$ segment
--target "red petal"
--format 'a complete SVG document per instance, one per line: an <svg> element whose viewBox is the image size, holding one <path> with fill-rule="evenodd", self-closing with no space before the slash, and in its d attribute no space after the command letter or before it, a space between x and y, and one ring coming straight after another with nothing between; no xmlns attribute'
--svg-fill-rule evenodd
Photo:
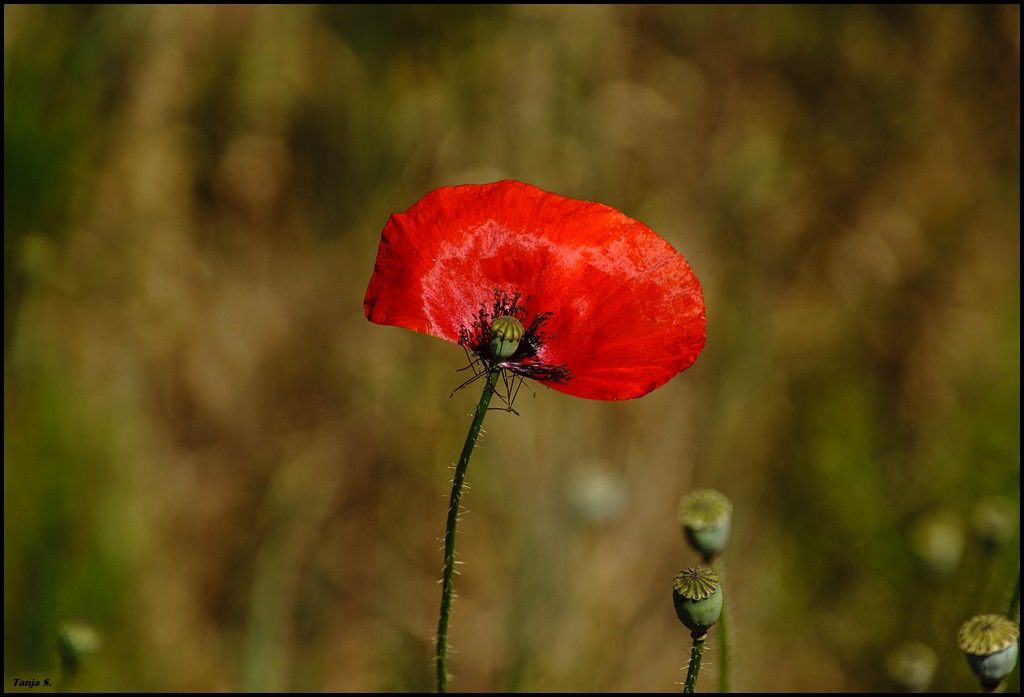
<svg viewBox="0 0 1024 697"><path fill-rule="evenodd" d="M461 327L471 327L481 307L492 305L495 289L531 297L526 306L529 313L553 312L543 330L550 335L537 355L548 364L566 364L572 377L565 384L551 384L552 388L573 396L612 401L643 396L694 363L705 342L705 315L701 286L683 256L645 225L605 205L565 198L513 180L490 184L443 187L428 194L405 213L392 215L383 232L375 267L364 301L365 316L375 323L399 326L458 343Z"/></svg>

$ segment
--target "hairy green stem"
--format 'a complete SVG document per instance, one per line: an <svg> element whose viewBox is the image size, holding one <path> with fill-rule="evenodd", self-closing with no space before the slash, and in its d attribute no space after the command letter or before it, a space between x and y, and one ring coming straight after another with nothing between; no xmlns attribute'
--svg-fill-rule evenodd
<svg viewBox="0 0 1024 697"><path fill-rule="evenodd" d="M698 636L692 633L693 642L686 680L684 686L683 692L689 694L694 694L705 642L707 635L705 634Z"/></svg>
<svg viewBox="0 0 1024 697"><path fill-rule="evenodd" d="M447 637L453 597L453 581L455 561L455 537L461 498L467 467L478 437L501 370L496 364L492 364L487 375L487 381L477 407L454 475L447 518L445 537L442 588L442 596L437 634L436 651L437 686L439 694L447 692Z"/></svg>

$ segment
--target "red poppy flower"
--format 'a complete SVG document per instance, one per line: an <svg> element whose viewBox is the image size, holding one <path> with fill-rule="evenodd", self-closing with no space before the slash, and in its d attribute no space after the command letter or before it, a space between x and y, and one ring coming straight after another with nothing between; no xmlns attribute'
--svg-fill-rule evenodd
<svg viewBox="0 0 1024 697"><path fill-rule="evenodd" d="M630 399L649 393L694 363L705 343L705 309L700 284L684 257L648 227L603 204L565 198L516 181L503 181L491 184L443 187L431 192L403 214L393 214L384 229L373 274L364 301L366 316L372 322L403 327L461 344L485 361L574 396L603 400Z"/></svg>

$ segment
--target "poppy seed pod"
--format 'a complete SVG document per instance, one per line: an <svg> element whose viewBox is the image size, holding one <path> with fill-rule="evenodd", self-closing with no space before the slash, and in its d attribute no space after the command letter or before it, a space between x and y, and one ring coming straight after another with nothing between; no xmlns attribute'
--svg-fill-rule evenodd
<svg viewBox="0 0 1024 697"><path fill-rule="evenodd" d="M517 318L505 315L497 317L490 323L491 336L489 342L490 353L495 360L502 360L512 357L518 349L525 332L523 325Z"/></svg>
<svg viewBox="0 0 1024 697"><path fill-rule="evenodd" d="M1019 629L1016 623L1003 616L994 614L982 614L974 617L961 625L957 636L959 648L964 652L971 668L985 688L991 689L997 686L1014 668L1018 659Z"/></svg>
<svg viewBox="0 0 1024 697"><path fill-rule="evenodd" d="M688 628L695 639L703 636L718 620L722 612L723 595L717 573L708 567L698 566L685 569L675 576L673 584L673 601L678 618Z"/></svg>
<svg viewBox="0 0 1024 697"><path fill-rule="evenodd" d="M678 519L683 531L684 537L693 548L703 555L705 562L709 562L724 550L729 538L731 527L732 504L726 496L715 490L709 489L695 490L681 499L678 511Z"/></svg>

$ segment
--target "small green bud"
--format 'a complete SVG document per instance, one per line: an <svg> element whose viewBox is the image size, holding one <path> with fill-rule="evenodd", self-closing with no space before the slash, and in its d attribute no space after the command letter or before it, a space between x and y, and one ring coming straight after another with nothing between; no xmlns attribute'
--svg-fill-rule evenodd
<svg viewBox="0 0 1024 697"><path fill-rule="evenodd" d="M703 555L705 562L710 562L713 558L724 550L729 538L731 527L732 504L726 496L713 489L704 489L694 491L683 497L680 502L677 515L685 538L692 547Z"/></svg>
<svg viewBox="0 0 1024 697"><path fill-rule="evenodd" d="M674 576L673 589L673 601L678 618L691 632L692 636L696 639L705 635L710 627L718 621L722 610L723 595L719 582L718 574L708 567L698 566L685 569Z"/></svg>
<svg viewBox="0 0 1024 697"><path fill-rule="evenodd" d="M924 515L915 522L910 532L910 546L912 551L927 571L938 576L946 575L953 571L961 561L965 545L965 531L963 522L957 515L949 511L939 510Z"/></svg>
<svg viewBox="0 0 1024 697"><path fill-rule="evenodd" d="M1003 545L1010 540L1020 519L1016 505L1009 499L999 496L994 496L982 500L976 505L972 515L971 522L974 534L981 544L983 549L986 553L993 554Z"/></svg>
<svg viewBox="0 0 1024 697"><path fill-rule="evenodd" d="M573 466L566 487L567 500L571 512L579 521L591 524L608 524L620 518L628 505L629 493L623 477L617 473L611 463L598 459L586 459L578 462Z"/></svg>
<svg viewBox="0 0 1024 697"><path fill-rule="evenodd" d="M58 627L57 636L57 647L62 664L69 673L74 674L84 659L98 651L101 645L101 640L98 633L89 625L79 622L64 622Z"/></svg>
<svg viewBox="0 0 1024 697"><path fill-rule="evenodd" d="M1018 658L1019 629L1016 623L1001 615L991 614L982 614L971 618L960 627L957 637L959 647L965 654L970 666L985 688L993 690L1014 668Z"/></svg>
<svg viewBox="0 0 1024 697"><path fill-rule="evenodd" d="M935 651L926 644L916 641L903 643L888 654L885 664L885 670L888 677L893 683L904 691L910 693L918 693L926 691L931 684L938 665L938 657Z"/></svg>
<svg viewBox="0 0 1024 697"><path fill-rule="evenodd" d="M504 315L495 318L491 323L491 335L489 346L491 354L495 359L502 360L511 357L517 350L525 332L523 325L519 320L511 316Z"/></svg>

